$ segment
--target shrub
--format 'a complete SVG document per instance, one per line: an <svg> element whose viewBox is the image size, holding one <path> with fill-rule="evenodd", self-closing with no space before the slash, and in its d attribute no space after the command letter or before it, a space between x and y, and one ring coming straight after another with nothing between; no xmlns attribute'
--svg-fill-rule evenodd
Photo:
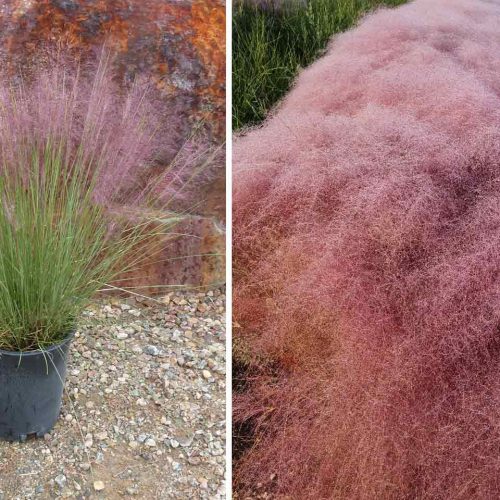
<svg viewBox="0 0 500 500"><path fill-rule="evenodd" d="M500 224L500 40L497 27L500 20L500 7L496 2L463 0L439 2L419 0L395 10L381 11L367 17L357 29L339 36L324 57L303 73L277 113L263 127L235 140L233 206L234 308L238 334L258 359L265 359L279 367L279 377L257 376L247 381L247 389L233 396L234 426L253 428L253 443L235 464L235 487L244 495L254 491L259 482L272 498L416 498L441 499L497 498L500 493L500 355Z"/></svg>
<svg viewBox="0 0 500 500"><path fill-rule="evenodd" d="M104 51L97 65L72 64L61 54L35 70L30 78L24 76L11 84L4 78L0 87L0 348L23 351L46 347L63 339L74 326L79 315L91 297L119 272L139 263L142 245L154 240L155 232L167 232L182 217L164 209L177 199L184 184L211 155L194 154L202 149L185 146L175 156L175 134L170 135L160 119L162 109L145 82L136 81L125 91L120 91L110 67L110 53ZM155 223L140 217L131 222L122 207L126 201L127 211L143 207L154 214ZM170 167L160 172L157 159L171 158Z"/></svg>

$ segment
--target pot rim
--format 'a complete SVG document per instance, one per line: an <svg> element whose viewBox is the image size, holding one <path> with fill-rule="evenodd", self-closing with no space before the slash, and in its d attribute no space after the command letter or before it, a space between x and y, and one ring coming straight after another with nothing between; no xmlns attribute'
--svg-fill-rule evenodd
<svg viewBox="0 0 500 500"><path fill-rule="evenodd" d="M69 332L69 333L61 342L52 345L45 349L41 350L41 349L26 351L9 351L0 349L0 357L5 356L12 356L19 357L40 355L44 355L48 353L52 352L60 348L64 345L68 343L73 339L76 332L76 327Z"/></svg>

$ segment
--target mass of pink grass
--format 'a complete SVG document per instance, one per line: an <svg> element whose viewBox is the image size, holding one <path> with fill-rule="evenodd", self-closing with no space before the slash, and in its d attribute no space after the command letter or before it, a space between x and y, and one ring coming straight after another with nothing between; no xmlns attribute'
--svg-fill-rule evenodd
<svg viewBox="0 0 500 500"><path fill-rule="evenodd" d="M75 61L69 52L45 47L40 50L40 62L26 73L22 71L14 78L10 75L0 75L0 169L22 169L31 166L30 154L42 155L48 143L64 145L66 175L72 176L71 168L77 157L88 170L87 179L93 184L92 191L96 203L107 207L153 205L162 208L186 207L198 201L192 196L214 169L214 151L200 133L193 133L189 138L179 132L181 118L166 99L162 99L146 77L137 76L131 83L121 82L113 68L114 54L106 47L102 48L94 59Z"/></svg>
<svg viewBox="0 0 500 500"><path fill-rule="evenodd" d="M497 0L417 0L395 10L381 10L367 17L357 28L336 38L323 58L301 74L294 89L263 127L243 134L234 141L233 229L235 338L246 346L246 363L274 368L254 370L245 390L234 395L234 422L252 427L253 444L235 464L235 487L244 494L262 488L274 498L307 499L492 499L500 497L500 6Z"/></svg>

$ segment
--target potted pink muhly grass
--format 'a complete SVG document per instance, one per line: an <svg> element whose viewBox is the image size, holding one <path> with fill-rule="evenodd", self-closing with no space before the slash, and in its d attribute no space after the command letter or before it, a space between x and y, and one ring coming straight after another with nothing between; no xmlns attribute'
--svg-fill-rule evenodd
<svg viewBox="0 0 500 500"><path fill-rule="evenodd" d="M140 248L160 232L168 231L182 217L164 209L177 195L183 179L190 178L211 159L211 153L186 155L167 172L146 184L141 179L151 178L156 154L169 154L162 145L173 138L158 133L162 130L158 111L146 86L135 82L125 94L113 83L108 55L104 53L97 67L90 71L68 66L59 58L50 68L37 71L33 79L14 86L0 82L0 385L0 439L23 440L30 435L41 436L52 428L59 415L66 370L66 358L79 316L91 298L99 289L132 264L140 261ZM125 199L133 207L154 206L161 219L142 221L124 226L112 216Z"/></svg>

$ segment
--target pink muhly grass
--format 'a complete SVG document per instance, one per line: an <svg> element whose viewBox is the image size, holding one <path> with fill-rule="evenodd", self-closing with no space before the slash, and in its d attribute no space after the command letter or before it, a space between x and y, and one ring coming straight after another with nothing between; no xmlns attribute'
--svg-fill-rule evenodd
<svg viewBox="0 0 500 500"><path fill-rule="evenodd" d="M298 83L266 125L234 140L234 285L235 335L248 345L257 366L263 360L275 366L273 376L265 371L250 380L248 389L234 396L234 424L250 423L254 430L254 445L237 461L235 486L243 493L251 492L259 482L276 498L388 498L469 499L498 498L500 494L500 113L500 4L492 0L418 0L395 10L383 10L367 17L358 28L336 38L326 55L298 78Z"/></svg>
<svg viewBox="0 0 500 500"><path fill-rule="evenodd" d="M34 71L31 78L21 77L16 83L0 80L0 348L23 351L46 347L60 341L74 328L83 309L96 292L120 275L161 253L169 236L175 237L172 228L187 216L186 204L189 197L180 198L201 171L212 164L217 154L193 137L175 150L176 135L174 117L171 136L161 112L165 109L153 97L152 90L146 83L137 81L123 91L113 80L109 53L104 51L97 65L72 65L60 54L51 65L44 65Z"/></svg>
<svg viewBox="0 0 500 500"><path fill-rule="evenodd" d="M19 144L44 147L48 140L54 143L64 141L67 164L71 165L71 159L78 155L82 163L89 165L89 178L96 182L93 190L96 203L108 206L124 203L134 206L144 202L144 195L154 184L157 195L161 194L163 201L179 195L183 181L193 173L199 163L183 164L182 170L176 166L176 154L187 146L177 132L179 118L157 97L151 85L144 79L138 78L124 89L124 85L119 85L111 68L112 54L104 48L96 64L71 62L67 55L49 53L49 61L32 70L30 77L22 77L12 84L6 76L1 83L0 96L0 163L5 169L7 164L19 168ZM158 192L157 185L165 185L165 178L177 177L177 191ZM204 152L208 158L208 147L202 147Z"/></svg>

